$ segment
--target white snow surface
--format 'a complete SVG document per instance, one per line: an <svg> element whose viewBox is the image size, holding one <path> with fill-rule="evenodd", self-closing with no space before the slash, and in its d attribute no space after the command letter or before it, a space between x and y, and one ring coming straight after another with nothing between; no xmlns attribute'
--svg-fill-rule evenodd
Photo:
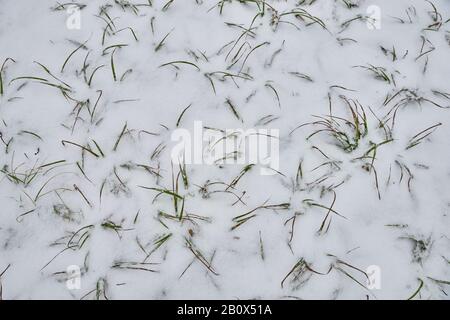
<svg viewBox="0 0 450 320"><path fill-rule="evenodd" d="M450 1L441 0L347 0L286 1L150 0L81 0L73 4L80 7L81 29L68 29L69 5L51 0L0 0L0 58L3 93L0 97L0 266L2 299L448 299L450 275L450 109ZM202 121L204 126L223 130L231 128L280 129L280 168L275 175L261 175L257 165L242 175L234 186L227 187L246 165L186 165L187 187L183 183L179 166L171 165L172 133L177 127L192 130L195 121ZM67 266L80 266L81 288L72 291L67 285ZM380 289L367 288L368 266L380 267ZM356 141L347 151L339 141L340 135L325 126L330 123ZM380 28L370 28L369 6L380 9ZM147 188L172 190L185 200L174 207L174 196ZM237 217L255 209L250 219L235 228ZM356 125L349 106L358 111ZM231 101L240 119L232 111L226 101ZM172 187L178 175L178 190Z"/></svg>

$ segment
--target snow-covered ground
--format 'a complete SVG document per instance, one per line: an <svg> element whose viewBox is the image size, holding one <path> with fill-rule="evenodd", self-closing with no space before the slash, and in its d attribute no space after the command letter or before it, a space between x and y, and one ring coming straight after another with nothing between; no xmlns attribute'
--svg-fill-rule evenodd
<svg viewBox="0 0 450 320"><path fill-rule="evenodd" d="M443 0L266 0L132 0L94 0L66 3L49 0L0 0L0 172L0 275L3 299L315 299L448 299L450 275L450 1ZM260 164L172 164L173 133L184 127L189 133L200 120L207 131L234 129L279 129L279 166L273 175L261 175Z"/></svg>

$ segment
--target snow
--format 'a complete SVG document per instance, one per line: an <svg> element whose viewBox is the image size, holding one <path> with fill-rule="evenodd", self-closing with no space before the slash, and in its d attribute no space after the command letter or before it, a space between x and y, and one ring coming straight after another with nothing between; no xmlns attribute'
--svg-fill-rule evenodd
<svg viewBox="0 0 450 320"><path fill-rule="evenodd" d="M448 299L450 248L450 157L448 138L450 134L450 2L442 0L374 0L260 1L225 1L207 0L159 1L93 0L61 5L52 0L0 1L0 64L9 58L1 72L4 93L0 97L0 275L3 299L405 299ZM173 190L173 175L176 179L180 166L171 164L172 133L181 127L192 132L197 121L213 129L279 129L279 173L263 175L256 164L231 188L226 186L245 169L245 164L186 164L187 188L180 175L176 193L185 199L181 220L181 199L175 212L173 196L147 188ZM354 120L345 99L367 119L367 132L351 151L342 149L330 131L313 132L324 129L324 120L339 122L339 128L352 137ZM80 288L71 290L67 270L71 266L80 266ZM371 266L379 267L378 288L366 287ZM261 206L252 218L235 228L235 218ZM386 72L387 81L377 77L370 65ZM413 139L425 136L417 145L407 149ZM292 14L279 16L294 10L303 14L304 20ZM241 119L232 112L226 101L231 101ZM175 61L186 61L192 64L164 65ZM264 116L275 120L262 125ZM377 143L376 155L368 152ZM237 76L221 77L224 71ZM80 29L75 28L79 12Z"/></svg>

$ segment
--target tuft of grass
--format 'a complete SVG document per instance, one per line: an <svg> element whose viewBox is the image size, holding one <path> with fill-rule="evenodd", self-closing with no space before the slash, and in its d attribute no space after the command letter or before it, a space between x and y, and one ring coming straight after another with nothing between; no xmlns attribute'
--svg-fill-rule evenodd
<svg viewBox="0 0 450 320"><path fill-rule="evenodd" d="M15 60L11 58L6 58L1 67L0 68L0 95L1 97L4 93L3 80L2 72L3 73L4 68L6 64L6 63L10 61L15 63Z"/></svg>
<svg viewBox="0 0 450 320"><path fill-rule="evenodd" d="M254 164L248 164L250 165L246 165L241 171L238 176L235 177L231 182L226 189L226 191L227 191L232 188L234 188L243 176L247 173L253 168Z"/></svg>
<svg viewBox="0 0 450 320"><path fill-rule="evenodd" d="M163 12L168 10L174 1L175 0L169 0L162 8L162 10Z"/></svg>
<svg viewBox="0 0 450 320"><path fill-rule="evenodd" d="M102 299L109 300L106 293L108 288L108 284L105 278L100 278L97 282L95 291L96 293L95 298L96 296L96 300L100 300Z"/></svg>
<svg viewBox="0 0 450 320"><path fill-rule="evenodd" d="M316 271L308 264L304 258L300 258L282 280L280 284L282 289L284 286L284 284L287 279L292 278L290 282L293 283L297 283L296 288L298 288L307 282L313 274L322 275L326 275L330 273L333 267L331 265L327 272L323 273Z"/></svg>
<svg viewBox="0 0 450 320"><path fill-rule="evenodd" d="M261 258L264 262L265 258L264 246L263 241L261 231L259 231L259 236L260 252Z"/></svg>
<svg viewBox="0 0 450 320"><path fill-rule="evenodd" d="M114 54L116 50L117 49L114 49L111 54L110 63L111 65L111 69L114 81L117 81L117 78L115 69L114 58Z"/></svg>
<svg viewBox="0 0 450 320"><path fill-rule="evenodd" d="M146 262L150 256L164 244L172 237L172 233L168 233L159 237L153 242L153 246L152 250L148 253L143 262Z"/></svg>
<svg viewBox="0 0 450 320"><path fill-rule="evenodd" d="M155 273L158 272L158 271L150 267L156 265L156 263L145 263L135 262L121 261L117 261L116 263L115 261L111 268L116 269L134 270L139 271L143 271Z"/></svg>
<svg viewBox="0 0 450 320"><path fill-rule="evenodd" d="M131 33L136 42L138 42L139 41L137 36L136 33L133 28L129 27L125 27L127 28L123 28L118 30L113 33L114 35L125 30L129 30Z"/></svg>
<svg viewBox="0 0 450 320"><path fill-rule="evenodd" d="M327 30L325 23L319 18L310 14L306 10L297 8L293 10L279 15L278 19L280 19L284 16L292 15L301 20L308 20L312 22L312 24L316 24L320 25L323 29Z"/></svg>
<svg viewBox="0 0 450 320"><path fill-rule="evenodd" d="M176 68L177 69L179 69L177 65L179 64L183 64L188 65L195 67L199 72L200 70L200 68L195 64L191 62L182 60L175 60L177 61L173 61L166 63L165 63L159 66L160 68L163 67L168 66L172 66Z"/></svg>
<svg viewBox="0 0 450 320"><path fill-rule="evenodd" d="M39 84L45 85L59 89L67 98L68 95L66 94L72 90L64 85L58 84L57 84L49 82L49 80L44 78L32 76L20 76L22 77L17 77L11 80L9 83L10 84L16 81L21 80L30 80L38 83Z"/></svg>
<svg viewBox="0 0 450 320"><path fill-rule="evenodd" d="M127 123L125 123L120 134L119 135L114 145L113 149L114 153L117 149L119 144L127 129Z"/></svg>
<svg viewBox="0 0 450 320"><path fill-rule="evenodd" d="M314 116L320 120L308 124L321 127L308 136L307 139L308 140L315 135L323 132L328 134L333 138L335 145L347 152L351 152L358 148L361 141L368 133L368 122L366 114L361 104L357 101L352 100L345 97L341 96L350 112L350 117L346 118L338 117L331 114L328 116ZM291 133L299 128L299 127L290 132Z"/></svg>
<svg viewBox="0 0 450 320"><path fill-rule="evenodd" d="M417 134L412 137L407 144L406 150L410 149L418 145L426 138L432 134L438 127L442 125L442 123L438 123L425 129L421 131Z"/></svg>
<svg viewBox="0 0 450 320"><path fill-rule="evenodd" d="M370 72L374 75L375 78L386 82L389 84L394 83L395 85L395 81L394 78L392 74L388 75L388 73L386 69L382 67L378 67L370 64L367 65L369 66L355 66L355 68L361 68Z"/></svg>
<svg viewBox="0 0 450 320"><path fill-rule="evenodd" d="M6 268L0 273L0 301L3 300L3 289L2 282L1 280L3 275L7 272L11 265L12 264L8 264Z"/></svg>
<svg viewBox="0 0 450 320"><path fill-rule="evenodd" d="M73 145L89 153L97 158L99 157L99 154L98 154L92 150L89 146L87 147L85 147L77 143L66 140L62 140L61 142L63 146L67 146L65 145L68 144Z"/></svg>
<svg viewBox="0 0 450 320"><path fill-rule="evenodd" d="M424 284L423 280L419 278L418 281L419 279L419 285L415 292L408 298L407 299L407 300L411 300L415 298L420 292Z"/></svg>
<svg viewBox="0 0 450 320"><path fill-rule="evenodd" d="M281 104L278 92L277 91L273 86L272 84L268 83L266 83L265 86L266 87L272 90L274 93L276 97L278 104L278 106L281 110Z"/></svg>
<svg viewBox="0 0 450 320"><path fill-rule="evenodd" d="M65 60L61 68L61 71L59 72L63 73L66 66L69 61L74 54L79 50L83 48L85 48L85 46L89 40L86 41L78 46L75 50L71 52Z"/></svg>
<svg viewBox="0 0 450 320"><path fill-rule="evenodd" d="M311 76L308 75L303 73L297 72L289 72L289 74L299 78L302 79L303 79L310 82L314 82L314 81Z"/></svg>
<svg viewBox="0 0 450 320"><path fill-rule="evenodd" d="M236 109L236 108L233 103L232 103L230 99L226 99L226 103L229 107L231 110L233 114L238 120L242 122L243 121L240 116Z"/></svg>
<svg viewBox="0 0 450 320"><path fill-rule="evenodd" d="M185 113L192 105L192 103L190 104L184 109L183 110L178 118L177 122L176 123L176 127L178 127L180 123L182 118Z"/></svg>
<svg viewBox="0 0 450 320"><path fill-rule="evenodd" d="M245 223L256 216L255 212L262 209L269 210L288 210L290 207L290 203L271 204L269 205L266 204L268 200L266 200L263 204L243 214L237 216L232 219L233 223L235 224L231 227L231 231L232 231L243 225Z"/></svg>
<svg viewBox="0 0 450 320"><path fill-rule="evenodd" d="M158 192L156 196L154 197L153 202L160 196L163 195L167 195L173 198L175 202L176 201L185 199L182 196L175 192L168 189L157 188L153 187L139 186L138 187L149 190L156 191Z"/></svg>
<svg viewBox="0 0 450 320"><path fill-rule="evenodd" d="M164 46L165 41L171 33L173 30L173 29L169 32L168 32L158 44L155 48L154 51L157 52Z"/></svg>
<svg viewBox="0 0 450 320"><path fill-rule="evenodd" d="M206 259L200 250L195 247L193 243L189 239L185 238L186 245L191 252L192 252L194 256L201 264L205 266L207 270L211 272L213 275L218 276L220 276L219 275L212 266L210 262Z"/></svg>
<svg viewBox="0 0 450 320"><path fill-rule="evenodd" d="M91 74L87 83L89 87L91 86L93 79L94 76L97 71L102 68L106 66L105 65L101 65L97 67L96 67Z"/></svg>

